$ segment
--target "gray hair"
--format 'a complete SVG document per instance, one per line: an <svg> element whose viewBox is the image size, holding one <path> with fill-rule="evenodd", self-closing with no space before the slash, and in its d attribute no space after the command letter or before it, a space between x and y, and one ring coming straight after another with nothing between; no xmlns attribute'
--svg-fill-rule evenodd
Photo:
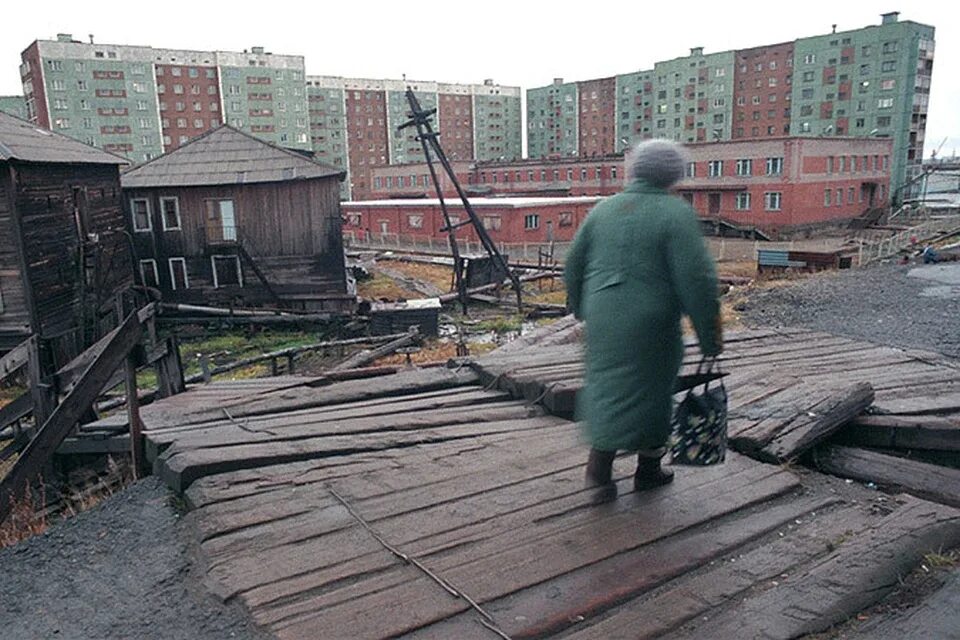
<svg viewBox="0 0 960 640"><path fill-rule="evenodd" d="M644 141L635 146L626 156L625 161L627 175L632 179L638 178L643 179L655 187L668 188L683 178L688 158L682 146L671 141L660 139Z"/></svg>

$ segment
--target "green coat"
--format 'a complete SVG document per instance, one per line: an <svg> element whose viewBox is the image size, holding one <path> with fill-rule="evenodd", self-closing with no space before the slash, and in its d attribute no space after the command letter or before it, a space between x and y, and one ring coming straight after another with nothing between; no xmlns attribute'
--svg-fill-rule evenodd
<svg viewBox="0 0 960 640"><path fill-rule="evenodd" d="M570 309L586 324L586 385L578 398L577 417L584 422L591 447L604 451L650 449L664 446L669 438L672 407L672 389L683 357L681 315L690 316L704 354L716 355L721 347L717 278L714 262L705 245L696 214L681 198L636 179L621 193L602 201L590 212L575 237L565 262L565 279Z"/></svg>

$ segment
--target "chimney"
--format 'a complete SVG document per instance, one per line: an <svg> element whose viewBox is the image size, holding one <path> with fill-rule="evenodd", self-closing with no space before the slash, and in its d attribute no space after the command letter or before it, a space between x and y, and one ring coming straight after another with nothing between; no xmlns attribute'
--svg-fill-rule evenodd
<svg viewBox="0 0 960 640"><path fill-rule="evenodd" d="M835 34L836 32L837 24L832 24L832 31L831 33Z"/></svg>
<svg viewBox="0 0 960 640"><path fill-rule="evenodd" d="M701 46L699 47L694 47L690 49L690 56L702 56L703 54L703 47Z"/></svg>
<svg viewBox="0 0 960 640"><path fill-rule="evenodd" d="M73 42L73 38L72 34L64 33L58 33L56 37L58 42Z"/></svg>
<svg viewBox="0 0 960 640"><path fill-rule="evenodd" d="M89 34L88 36L89 38L89 42L90 44L94 44L94 36L93 34Z"/></svg>
<svg viewBox="0 0 960 640"><path fill-rule="evenodd" d="M562 77L558 78L556 76L553 80L553 84L556 85L562 85L563 83L563 79Z"/></svg>
<svg viewBox="0 0 960 640"><path fill-rule="evenodd" d="M899 12L896 11L883 14L881 14L882 20L882 25L897 23L898 21Z"/></svg>

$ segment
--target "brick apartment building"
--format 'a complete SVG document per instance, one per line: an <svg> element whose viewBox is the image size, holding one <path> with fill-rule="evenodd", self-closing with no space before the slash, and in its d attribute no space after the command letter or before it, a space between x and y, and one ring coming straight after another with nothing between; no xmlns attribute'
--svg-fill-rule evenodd
<svg viewBox="0 0 960 640"><path fill-rule="evenodd" d="M677 191L691 203L705 222L718 230L748 232L757 228L771 235L846 221L884 204L890 196L890 172L892 161L892 139L879 138L782 136L775 138L686 144L691 160L686 176ZM557 197L606 196L624 189L623 156L617 154L591 158L525 160L514 162L459 163L454 167L457 178L469 194L491 196L484 201L507 197L553 196ZM425 164L415 165L383 167L373 171L374 199L435 197ZM444 197L456 197L452 184L442 180ZM518 238L530 235L524 231ZM503 241L524 241L512 238Z"/></svg>
<svg viewBox="0 0 960 640"><path fill-rule="evenodd" d="M374 170L381 167L421 162L423 157L421 145L415 138L415 127L398 131L399 126L408 120L409 107L405 94L408 85L412 88L424 109L437 108L433 127L442 131L445 152L451 161L513 159L521 157L522 148L521 103L521 88L500 86L489 80L480 85L411 81L309 76L307 82L312 146L318 159L347 169L348 177L343 186L344 198L365 199L370 197L373 187L371 176Z"/></svg>
<svg viewBox="0 0 960 640"><path fill-rule="evenodd" d="M653 68L600 79L566 83L556 78L551 85L527 90L527 136L529 157L599 156L607 147L619 152L637 139L659 137L690 143L737 139L832 135L892 138L891 172L896 198L906 194L908 183L920 173L934 51L934 27L898 19L898 12L883 14L881 24L758 47L707 54L699 47L691 49L688 56L654 63ZM613 86L614 102L606 99Z"/></svg>
<svg viewBox="0 0 960 640"><path fill-rule="evenodd" d="M20 69L29 120L94 146L126 156L137 163L170 151L224 122L267 141L290 148L310 150L304 63L303 57L271 54L258 46L242 53L161 49L149 47L86 43L74 40L70 34L59 34L56 41L36 40L23 52Z"/></svg>
<svg viewBox="0 0 960 640"><path fill-rule="evenodd" d="M543 243L551 240L560 242L572 240L574 233L592 207L599 201L598 197L473 198L469 201L491 238L497 243ZM344 217L343 232L348 240L372 237L389 242L398 236L421 243L429 238L439 247L445 246L447 235L443 229L445 225L438 199L411 200L410 199L345 202L341 205ZM447 202L452 225L467 220L467 216L459 200ZM478 238L470 225L457 230L458 239L476 242Z"/></svg>

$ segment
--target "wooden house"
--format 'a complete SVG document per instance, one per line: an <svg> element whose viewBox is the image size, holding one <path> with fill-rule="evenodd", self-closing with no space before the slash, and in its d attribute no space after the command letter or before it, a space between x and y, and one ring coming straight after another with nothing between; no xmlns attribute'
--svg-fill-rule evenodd
<svg viewBox="0 0 960 640"><path fill-rule="evenodd" d="M123 173L124 202L132 229L139 275L143 284L159 290L164 301L195 304L280 306L319 312L350 312L355 307L355 296L348 294L342 241L339 183L344 177L344 172L224 125L171 152Z"/></svg>
<svg viewBox="0 0 960 640"><path fill-rule="evenodd" d="M114 295L134 282L130 245L121 203L120 166L127 163L124 159L6 114L0 113L0 354L36 333L52 366L62 365L105 332L114 322Z"/></svg>

